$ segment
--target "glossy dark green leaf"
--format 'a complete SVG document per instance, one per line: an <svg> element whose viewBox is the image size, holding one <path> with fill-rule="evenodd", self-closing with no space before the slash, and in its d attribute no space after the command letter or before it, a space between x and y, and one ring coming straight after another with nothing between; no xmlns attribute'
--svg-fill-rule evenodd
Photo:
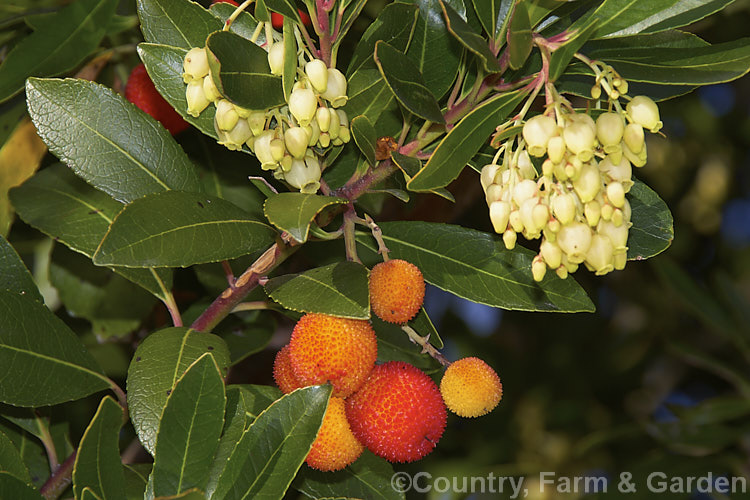
<svg viewBox="0 0 750 500"><path fill-rule="evenodd" d="M410 59L404 54L383 41L378 41L376 45L375 52L373 56L387 84L398 100L407 110L420 117L433 122L443 122L442 113L435 97L425 83L421 74L412 64Z"/></svg>
<svg viewBox="0 0 750 500"><path fill-rule="evenodd" d="M404 155L397 152L393 152L391 157L395 165L402 171L407 182L421 170L422 166L422 161L417 158Z"/></svg>
<svg viewBox="0 0 750 500"><path fill-rule="evenodd" d="M415 2L419 7L419 14L409 46L406 53L416 66L422 75L427 86L438 100L442 98L450 88L456 78L464 49L458 40L448 32L444 18L442 8L438 0L422 0ZM465 11L462 0L451 0L447 2L458 12Z"/></svg>
<svg viewBox="0 0 750 500"><path fill-rule="evenodd" d="M514 9L508 30L507 38L508 42L509 63L510 69L518 69L522 67L531 52L532 46L532 34L529 13L525 2L517 2Z"/></svg>
<svg viewBox="0 0 750 500"><path fill-rule="evenodd" d="M301 470L293 485L298 491L311 498L331 498L335 497L358 498L366 498L372 500L401 500L405 498L405 494L393 486L391 481L394 476L394 470L390 463L366 450L358 460L341 471L331 472L322 472L306 467Z"/></svg>
<svg viewBox="0 0 750 500"><path fill-rule="evenodd" d="M411 342L407 334L403 331L399 325L384 322L377 317L373 317L372 322L378 341L378 362L383 363L389 361L402 361L407 362L419 368L429 374L435 373L442 368L440 363L430 356L422 352L422 348L415 343Z"/></svg>
<svg viewBox="0 0 750 500"><path fill-rule="evenodd" d="M503 25L507 22L510 9L515 0L473 0L472 2L478 18L486 33L492 38L498 39L503 33Z"/></svg>
<svg viewBox="0 0 750 500"><path fill-rule="evenodd" d="M299 24L301 23L301 19L300 19L296 4L293 0L265 0L265 5L269 10L280 13L285 17L289 17Z"/></svg>
<svg viewBox="0 0 750 500"><path fill-rule="evenodd" d="M14 445L10 438L0 431L0 472L6 472L19 479L27 484L31 484L31 478L19 451Z"/></svg>
<svg viewBox="0 0 750 500"><path fill-rule="evenodd" d="M275 386L259 385L252 385L244 384L231 386L239 389L242 393L246 411L247 422L250 424L273 403L283 396L282 392Z"/></svg>
<svg viewBox="0 0 750 500"><path fill-rule="evenodd" d="M495 307L515 310L572 312L593 311L593 305L581 287L573 279L562 280L549 273L540 284L533 281L530 269L535 252L519 246L509 252L497 236L458 226L432 223L403 221L380 223L385 242L394 258L402 258L418 266L424 275L425 281L465 299ZM360 237L357 241L371 249L377 248L370 237Z"/></svg>
<svg viewBox="0 0 750 500"><path fill-rule="evenodd" d="M207 39L207 47L209 63L214 81L220 92L228 99L239 106L249 109L265 109L276 106L283 105L285 102L282 78L271 74L268 62L268 53L255 44L234 33L221 31L213 34Z"/></svg>
<svg viewBox="0 0 750 500"><path fill-rule="evenodd" d="M180 494L175 495L159 496L154 499L156 500L205 500L206 496L201 490L196 488L193 488Z"/></svg>
<svg viewBox="0 0 750 500"><path fill-rule="evenodd" d="M631 27L656 14L675 5L680 0L663 0L659 2L654 2L650 0L604 0L596 5L596 8L587 13L585 17L593 18L595 17L600 20L599 26L594 37L598 38L606 36ZM636 34L634 30L631 34Z"/></svg>
<svg viewBox="0 0 750 500"><path fill-rule="evenodd" d="M31 298L23 296L11 291L0 291L0 379L3 383L0 387L0 401L16 406L45 406L78 399L108 388L110 384L76 335L59 319L42 304Z"/></svg>
<svg viewBox="0 0 750 500"><path fill-rule="evenodd" d="M94 493L92 489L88 487L85 487L77 497L81 500L104 500L95 493Z"/></svg>
<svg viewBox="0 0 750 500"><path fill-rule="evenodd" d="M469 161L487 140L490 135L501 122L510 114L526 95L522 90L509 93L499 94L476 108L462 119L445 137L439 144L422 170L413 177L407 186L411 191L428 191L446 186L457 177Z"/></svg>
<svg viewBox="0 0 750 500"><path fill-rule="evenodd" d="M611 59L619 60L626 59L635 61L643 59L647 60L653 57L655 52L661 49L674 49L691 50L697 48L710 46L710 44L694 34L676 30L671 30L653 34L637 35L588 41L580 50L590 58L606 60Z"/></svg>
<svg viewBox="0 0 750 500"><path fill-rule="evenodd" d="M125 493L127 500L143 500L148 481L148 478L151 472L153 464L149 463L144 464L124 464L125 488Z"/></svg>
<svg viewBox="0 0 750 500"><path fill-rule="evenodd" d="M635 182L628 194L628 200L632 209L631 221L633 225L630 229L628 240L628 258L638 260L649 258L659 254L669 247L674 237L673 217L668 207L657 193L635 178Z"/></svg>
<svg viewBox="0 0 750 500"><path fill-rule="evenodd" d="M43 498L38 491L33 488L20 479L7 472L0 472L0 492L2 492L4 498L15 500L43 500Z"/></svg>
<svg viewBox="0 0 750 500"><path fill-rule="evenodd" d="M209 469L208 464L214 457L223 426L226 397L221 369L217 365L211 353L206 353L192 364L177 382L167 399L160 421L155 446L154 465L152 474L153 490L156 497L182 494L192 488L204 488L208 480Z"/></svg>
<svg viewBox="0 0 750 500"><path fill-rule="evenodd" d="M30 273L15 250L6 239L0 236L0 267L3 271L0 275L0 289L9 290L29 297L40 302L44 301L43 300Z"/></svg>
<svg viewBox="0 0 750 500"><path fill-rule="evenodd" d="M139 17L141 21L141 29L147 42L168 45L188 50L194 47L204 47L208 36L213 32L222 29L224 23L197 3L189 0L138 0L137 5Z"/></svg>
<svg viewBox="0 0 750 500"><path fill-rule="evenodd" d="M297 55L297 46L294 31L294 23L291 18L285 16L283 24L284 61L282 79L282 84L285 100L288 101L290 95L297 76L297 66L298 62Z"/></svg>
<svg viewBox="0 0 750 500"><path fill-rule="evenodd" d="M189 123L208 136L217 139L217 135L214 126L215 106L208 106L197 118L187 114L186 86L182 78L183 68L183 61L187 53L186 49L159 44L141 43L138 47L138 53L158 91L177 112Z"/></svg>
<svg viewBox="0 0 750 500"><path fill-rule="evenodd" d="M301 273L273 277L264 287L269 296L286 308L299 312L309 312L356 319L370 319L368 273L366 268L360 264L352 262L340 262L334 264L309 270Z"/></svg>
<svg viewBox="0 0 750 500"><path fill-rule="evenodd" d="M52 16L40 19L36 30L14 47L12 51L6 55L0 68L0 102L4 101L22 90L27 76L56 76L74 68L96 49L106 32L107 25L114 13L117 4L116 0L82 0L69 5Z"/></svg>
<svg viewBox="0 0 750 500"><path fill-rule="evenodd" d="M239 15L233 22L229 30L249 40L253 37L258 24L258 20L246 11L242 11ZM236 7L226 2L219 2L211 5L209 11L224 23L229 17L235 11ZM255 44L262 45L266 42L264 29L260 31Z"/></svg>
<svg viewBox="0 0 750 500"><path fill-rule="evenodd" d="M78 177L63 164L56 164L38 172L21 186L10 191L10 198L17 212L25 222L79 253L91 258L105 235L113 218L124 206L104 193L93 188ZM172 270L137 269L119 268L114 271L146 289L157 297L163 298L172 285Z"/></svg>
<svg viewBox="0 0 750 500"><path fill-rule="evenodd" d="M418 7L412 3L394 2L386 6L369 26L357 44L348 67L347 74L351 80L352 74L363 66L374 67L374 62L372 57L377 41L382 40L400 51L406 50L412 37L417 17ZM349 98L353 97L350 92Z"/></svg>
<svg viewBox="0 0 750 500"><path fill-rule="evenodd" d="M177 380L191 364L207 352L211 352L224 374L230 362L228 349L222 339L212 334L194 331L187 328L168 328L153 333L140 344L134 355L128 370L127 385L128 404L131 419L141 442L147 451L153 454L159 422L167 398Z"/></svg>
<svg viewBox="0 0 750 500"><path fill-rule="evenodd" d="M350 123L351 136L359 149L367 160L370 165L374 165L376 161L376 150L377 134L370 120L363 114L352 119Z"/></svg>
<svg viewBox="0 0 750 500"><path fill-rule="evenodd" d="M443 342L438 332L424 307L422 307L415 317L408 324L420 335L424 337L429 336L430 343L441 350L444 346Z"/></svg>
<svg viewBox="0 0 750 500"><path fill-rule="evenodd" d="M279 193L268 198L264 205L264 212L269 221L280 230L285 231L301 244L307 240L310 225L319 212L328 206L348 203L347 199L300 193Z"/></svg>
<svg viewBox="0 0 750 500"><path fill-rule="evenodd" d="M172 189L195 191L201 189L194 165L168 132L156 121L110 89L92 82L80 80L46 80L33 78L28 80L26 88L28 108L38 132L53 153L89 183L120 201L129 202L145 195Z"/></svg>
<svg viewBox="0 0 750 500"><path fill-rule="evenodd" d="M0 418L0 430L9 438L13 445L20 454L23 466L28 470L31 480L30 484L38 488L41 487L48 478L50 473L48 457L41 441L27 431L20 428Z"/></svg>
<svg viewBox="0 0 750 500"><path fill-rule="evenodd" d="M551 80L554 81L561 75L576 53L593 34L599 22L599 18L590 18L586 24L575 23L570 27L571 34L570 38L559 48L552 53L549 71Z"/></svg>
<svg viewBox="0 0 750 500"><path fill-rule="evenodd" d="M76 456L73 472L73 490L77 498L82 495L83 488L88 488L102 500L125 500L125 482L119 447L119 433L123 423L123 411L119 404L108 395L101 402L96 413L89 424L81 439Z"/></svg>
<svg viewBox="0 0 750 500"><path fill-rule="evenodd" d="M327 385L302 388L282 397L266 409L245 432L235 448L220 477L217 488L210 499L239 500L247 498L262 499L275 499L283 496L306 457L321 425L327 406L331 391L331 387Z"/></svg>
<svg viewBox="0 0 750 500"><path fill-rule="evenodd" d="M206 497L210 498L215 490L220 474L235 447L245 430L247 422L247 411L244 396L244 392L238 386L230 386L226 388L226 399L224 423L217 449L209 471L207 485L205 489L206 493Z"/></svg>
<svg viewBox="0 0 750 500"><path fill-rule="evenodd" d="M275 233L270 226L256 220L235 205L222 199L195 193L170 191L138 199L129 205L116 217L94 256L94 264L137 267L184 267L200 263L222 261L255 252L272 244Z"/></svg>
<svg viewBox="0 0 750 500"><path fill-rule="evenodd" d="M490 73L494 73L502 71L497 58L491 51L487 40L473 29L452 7L441 0L442 5L448 29L465 47L476 55L482 63L484 70Z"/></svg>

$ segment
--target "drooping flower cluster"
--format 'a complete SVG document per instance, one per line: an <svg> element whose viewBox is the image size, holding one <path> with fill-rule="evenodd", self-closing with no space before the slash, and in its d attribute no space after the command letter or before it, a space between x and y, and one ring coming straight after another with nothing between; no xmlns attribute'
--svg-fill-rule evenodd
<svg viewBox="0 0 750 500"><path fill-rule="evenodd" d="M632 186L632 166L645 166L647 155L643 129L656 133L662 126L656 104L649 97L637 96L629 100L625 109L620 106L619 99L627 88L621 79L620 89L609 92L609 108L594 119L590 114L577 112L559 95L547 112L530 118L524 123L521 136L504 143L504 163L483 166L481 180L494 230L502 235L506 248L511 249L515 246L518 232L530 240L541 238L540 252L531 263L534 280L542 281L548 267L564 278L583 264L598 275L625 268L627 257L627 245L631 214L631 208L626 196ZM541 173L536 170L531 157L539 159ZM512 151L513 141L518 139L518 147Z"/></svg>
<svg viewBox="0 0 750 500"><path fill-rule="evenodd" d="M350 142L348 116L339 108L347 102L347 80L337 68L330 68L320 59L311 59L297 68L297 77L286 104L268 109L254 110L242 108L222 96L210 71L205 48L193 48L186 55L183 65L189 115L197 117L212 103L216 108L214 124L219 143L232 150L248 148L257 156L263 170L273 171L274 176L305 193L316 193L320 186L321 166L314 147L319 153L328 148ZM268 61L272 74L279 76L283 73L285 54L283 40L271 44L268 48Z"/></svg>

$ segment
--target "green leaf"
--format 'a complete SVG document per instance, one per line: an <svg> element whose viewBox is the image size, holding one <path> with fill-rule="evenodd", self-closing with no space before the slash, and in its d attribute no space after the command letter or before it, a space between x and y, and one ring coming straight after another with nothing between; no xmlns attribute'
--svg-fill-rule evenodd
<svg viewBox="0 0 750 500"><path fill-rule="evenodd" d="M405 494L393 486L391 481L394 476L394 470L390 463L366 450L357 461L340 471L332 472L322 472L307 467L302 469L295 480L293 487L310 498L331 498L335 497L360 498L366 498L372 500L401 500L405 498Z"/></svg>
<svg viewBox="0 0 750 500"><path fill-rule="evenodd" d="M503 33L503 26L508 20L508 15L515 0L473 0L472 2L478 18L484 29L490 37L497 40Z"/></svg>
<svg viewBox="0 0 750 500"><path fill-rule="evenodd" d="M93 256L116 214L122 209L123 205L102 192L93 188L78 177L63 164L56 164L40 171L18 188L11 189L10 198L20 216L25 222L72 249L90 258ZM136 269L119 268L114 271L144 288L162 300L172 284L172 270Z"/></svg>
<svg viewBox="0 0 750 500"><path fill-rule="evenodd" d="M127 500L143 500L148 481L148 476L150 475L153 463L147 463L145 464L124 464L125 483L125 492Z"/></svg>
<svg viewBox="0 0 750 500"><path fill-rule="evenodd" d="M282 78L271 74L266 50L236 34L229 32L220 31L213 34L207 39L207 47L209 63L214 81L221 94L235 104L248 109L265 109L286 104L282 83Z"/></svg>
<svg viewBox="0 0 750 500"><path fill-rule="evenodd" d="M196 488L194 488L177 495L161 496L155 498L155 500L205 500L206 497L202 491Z"/></svg>
<svg viewBox="0 0 750 500"><path fill-rule="evenodd" d="M573 58L575 53L578 52L585 43L593 34L599 22L599 18L590 18L587 23L574 23L568 30L572 33L567 41L559 48L552 53L549 71L551 80L554 81L561 76L570 62Z"/></svg>
<svg viewBox="0 0 750 500"><path fill-rule="evenodd" d="M51 16L40 20L36 31L18 43L5 58L0 66L0 102L4 101L22 90L27 76L54 76L67 72L75 67L97 48L106 31L109 20L114 15L117 2L113 0L81 0L70 5Z"/></svg>
<svg viewBox="0 0 750 500"><path fill-rule="evenodd" d="M180 494L192 488L204 488L208 480L209 469L206 465L213 459L224 422L224 413L226 398L221 370L210 353L206 353L193 363L177 382L168 398L161 416L155 446L154 465L151 477L155 496L167 496Z"/></svg>
<svg viewBox="0 0 750 500"><path fill-rule="evenodd" d="M194 47L203 47L209 35L213 32L222 29L223 22L196 3L188 0L138 0L137 7L144 39L148 42L169 45L188 50Z"/></svg>
<svg viewBox="0 0 750 500"><path fill-rule="evenodd" d="M673 217L668 207L657 193L635 178L635 182L628 194L628 200L632 209L631 220L633 226L629 229L628 246L628 260L640 260L649 258L659 254L668 248L674 238Z"/></svg>
<svg viewBox="0 0 750 500"><path fill-rule="evenodd" d="M366 268L360 264L352 262L341 262L309 270L301 273L273 277L264 287L269 296L286 308L299 312L328 314L329 315L355 319L370 319L368 273Z"/></svg>
<svg viewBox="0 0 750 500"><path fill-rule="evenodd" d="M0 291L0 379L3 383L0 387L0 401L16 406L45 406L78 399L108 388L110 384L76 335L59 319L42 304L34 300L11 291Z"/></svg>
<svg viewBox="0 0 750 500"><path fill-rule="evenodd" d="M402 171L407 182L421 170L422 166L422 161L414 157L404 155L395 151L390 155L395 165Z"/></svg>
<svg viewBox="0 0 750 500"><path fill-rule="evenodd" d="M307 240L310 226L317 214L326 207L339 204L346 204L348 200L341 198L300 193L279 193L268 198L264 205L264 212L270 223L282 231L286 232L301 244Z"/></svg>
<svg viewBox="0 0 750 500"><path fill-rule="evenodd" d="M219 476L236 445L242 436L246 427L247 419L246 414L247 410L244 398L244 392L238 386L229 386L226 390L226 407L223 427L217 449L208 476L207 485L205 489L207 498L211 497L215 491Z"/></svg>
<svg viewBox="0 0 750 500"><path fill-rule="evenodd" d="M101 498L93 492L91 488L87 487L83 489L81 493L78 497L81 500L104 500Z"/></svg>
<svg viewBox="0 0 750 500"><path fill-rule="evenodd" d="M351 136L359 149L365 157L370 165L374 165L376 161L376 150L377 134L370 120L364 114L353 118L350 123Z"/></svg>
<svg viewBox="0 0 750 500"><path fill-rule="evenodd" d="M375 46L374 59L384 77L387 84L401 104L412 113L429 121L440 123L444 122L440 107L431 91L426 85L421 74L412 64L408 56L382 41L378 41Z"/></svg>
<svg viewBox="0 0 750 500"><path fill-rule="evenodd" d="M242 11L239 15L233 22L230 27L229 31L237 34L248 40L252 39L259 21L246 11ZM208 11L217 17L224 23L235 11L236 7L226 2L219 2L211 5ZM260 45L264 45L266 41L264 30L261 31L256 40L256 44Z"/></svg>
<svg viewBox="0 0 750 500"><path fill-rule="evenodd" d="M525 2L518 1L515 6L510 23L507 36L508 41L509 65L511 69L518 69L523 66L531 52L532 46L532 34L529 13Z"/></svg>
<svg viewBox="0 0 750 500"><path fill-rule="evenodd" d="M169 133L156 121L110 89L92 82L80 80L46 80L30 78L26 86L28 108L38 132L53 153L90 184L120 201L129 202L146 195L172 189L198 191L200 186L195 167Z"/></svg>
<svg viewBox="0 0 750 500"><path fill-rule="evenodd" d="M119 434L123 421L123 411L119 404L108 395L101 402L96 413L84 433L79 445L73 470L73 490L77 498L81 496L83 488L88 488L102 500L125 500L125 479L119 449Z"/></svg>
<svg viewBox="0 0 750 500"><path fill-rule="evenodd" d="M488 42L483 36L479 34L448 4L441 0L441 4L447 23L447 28L459 41L463 45L477 56L482 63L485 71L489 73L496 73L501 71L497 56L490 50Z"/></svg>
<svg viewBox="0 0 750 500"><path fill-rule="evenodd" d="M593 38L600 38L630 27L640 22L665 9L672 7L679 0L664 0L657 2L650 0L605 0L596 4L596 8L588 12L584 17L592 18L597 17L600 21L599 26Z"/></svg>
<svg viewBox="0 0 750 500"><path fill-rule="evenodd" d="M294 20L296 24L301 24L301 20L296 6L294 1L286 0L265 0L265 4L268 9L282 14L286 18L288 17Z"/></svg>
<svg viewBox="0 0 750 500"><path fill-rule="evenodd" d="M0 492L2 492L4 498L15 500L43 500L43 497L33 488L20 479L7 472L0 472Z"/></svg>
<svg viewBox="0 0 750 500"><path fill-rule="evenodd" d="M134 355L128 370L127 385L128 404L132 421L139 438L145 449L153 455L159 421L168 396L177 380L191 364L207 352L211 352L224 375L229 364L229 352L223 340L217 336L180 327L164 329L153 333L140 344Z"/></svg>
<svg viewBox="0 0 750 500"><path fill-rule="evenodd" d="M382 40L400 51L405 51L409 45L415 26L418 10L416 5L409 3L395 2L385 6L374 21L368 27L357 44L348 67L347 74L351 80L353 73L364 66L375 67L372 57L377 41ZM348 98L352 98L351 91Z"/></svg>
<svg viewBox="0 0 750 500"><path fill-rule="evenodd" d="M509 252L497 236L458 226L433 223L400 221L380 224L385 242L394 258L402 258L418 266L427 282L460 297L479 303L511 310L572 312L593 311L594 306L581 287L572 279L562 280L549 274L540 284L533 281L530 270L531 262L536 253L520 246ZM359 237L358 242L374 251L376 247L371 238Z"/></svg>
<svg viewBox="0 0 750 500"><path fill-rule="evenodd" d="M443 15L442 8L438 0L420 0L416 2L419 7L419 13L411 41L406 52L422 75L426 85L437 99L441 99L450 88L456 78L464 49L458 40L448 32ZM459 12L465 11L462 0L450 0L448 3Z"/></svg>
<svg viewBox="0 0 750 500"><path fill-rule="evenodd" d="M294 25L292 18L285 16L283 24L284 61L282 79L282 84L285 100L288 101L290 95L297 76L297 66L298 62L297 55L297 46L294 31Z"/></svg>
<svg viewBox="0 0 750 500"><path fill-rule="evenodd" d="M270 226L256 220L248 214L228 201L196 193L169 191L139 199L127 206L115 219L93 258L95 264L136 267L186 267L194 264L219 261L234 258L261 250L273 242L274 232Z"/></svg>
<svg viewBox="0 0 750 500"><path fill-rule="evenodd" d="M230 387L237 387L242 393L246 411L246 416L249 423L253 421L271 405L284 395L281 392L277 387L264 385L244 385L235 385Z"/></svg>
<svg viewBox="0 0 750 500"><path fill-rule="evenodd" d="M372 320L373 327L376 333L378 342L378 362L383 363L389 361L402 361L407 362L419 368L427 373L437 373L443 366L428 354L422 352L421 347L411 341L406 333L401 329L400 325L385 322L374 316ZM435 338L431 337L431 343L435 346ZM419 331L420 335L424 335L427 332Z"/></svg>
<svg viewBox="0 0 750 500"><path fill-rule="evenodd" d="M429 316L423 306L415 317L410 322L410 326L418 333L422 336L429 336L429 342L439 349L442 349L444 346L443 342L438 332Z"/></svg>
<svg viewBox="0 0 750 500"><path fill-rule="evenodd" d="M0 472L6 472L19 479L27 484L31 484L31 478L20 453L8 436L0 431Z"/></svg>
<svg viewBox="0 0 750 500"><path fill-rule="evenodd" d="M415 191L430 191L447 185L456 178L471 159L479 150L496 127L500 123L508 116L527 94L524 90L497 95L474 109L468 114L454 127L450 131L438 145L421 171L416 174L407 185L408 189Z"/></svg>
<svg viewBox="0 0 750 500"><path fill-rule="evenodd" d="M42 297L34 282L32 276L15 250L6 239L0 236L0 269L2 269L0 276L0 289L5 290L9 290L29 297L39 302L43 302Z"/></svg>
<svg viewBox="0 0 750 500"><path fill-rule="evenodd" d="M184 59L187 53L186 49L157 44L141 43L138 46L138 53L158 91L177 112L189 123L208 136L217 139L217 135L214 126L215 106L210 105L197 117L187 114L186 86L182 77Z"/></svg>
<svg viewBox="0 0 750 500"><path fill-rule="evenodd" d="M653 57L656 50L665 49L694 49L711 45L699 37L693 34L676 30L671 30L655 34L635 35L626 37L596 40L590 40L583 47L581 51L591 58L598 59L623 59L634 60L649 59Z"/></svg>
<svg viewBox="0 0 750 500"><path fill-rule="evenodd" d="M283 496L306 457L321 425L327 406L331 391L331 386L327 385L302 388L282 397L266 409L245 432L235 448L221 475L212 499L237 500L248 498L259 499L277 499Z"/></svg>

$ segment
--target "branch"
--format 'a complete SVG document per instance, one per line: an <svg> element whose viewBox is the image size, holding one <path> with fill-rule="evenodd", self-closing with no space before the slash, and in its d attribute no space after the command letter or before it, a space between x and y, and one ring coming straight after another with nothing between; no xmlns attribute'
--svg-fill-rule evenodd
<svg viewBox="0 0 750 500"><path fill-rule="evenodd" d="M40 491L41 495L47 500L53 500L59 497L71 483L72 479L72 473L77 453L77 449L56 469L44 484Z"/></svg>

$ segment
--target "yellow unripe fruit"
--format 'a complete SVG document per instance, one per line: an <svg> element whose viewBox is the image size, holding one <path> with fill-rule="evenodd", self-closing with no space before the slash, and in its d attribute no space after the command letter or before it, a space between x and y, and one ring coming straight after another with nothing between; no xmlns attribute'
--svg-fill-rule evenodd
<svg viewBox="0 0 750 500"><path fill-rule="evenodd" d="M308 466L321 471L334 471L341 470L355 461L363 453L364 447L356 438L352 432L346 416L344 399L336 397L331 397L320 429L306 460Z"/></svg>
<svg viewBox="0 0 750 500"><path fill-rule="evenodd" d="M450 364L441 380L440 389L444 402L449 410L462 417L472 418L487 414L495 408L502 398L502 385L496 372L481 359L474 357L467 357Z"/></svg>
<svg viewBox="0 0 750 500"><path fill-rule="evenodd" d="M399 324L405 323L412 319L419 311L423 304L425 291L425 283L421 272L418 267L404 260L398 259L393 259L374 266L370 274L369 283L370 299L372 310L383 321Z"/></svg>

